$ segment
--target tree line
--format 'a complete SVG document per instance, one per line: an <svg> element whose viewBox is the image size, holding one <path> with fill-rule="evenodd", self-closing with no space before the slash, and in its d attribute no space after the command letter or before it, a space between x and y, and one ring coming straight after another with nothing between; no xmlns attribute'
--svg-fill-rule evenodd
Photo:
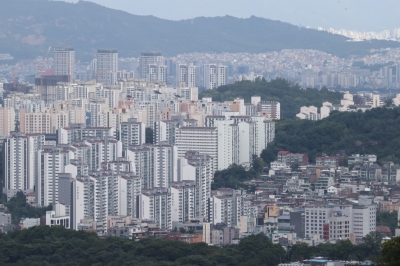
<svg viewBox="0 0 400 266"><path fill-rule="evenodd" d="M364 244L354 245L348 240L339 241L334 244L328 243L312 246L303 243L290 246L285 250L280 244L273 244L265 234L252 235L241 239L238 245L228 245L223 247L209 246L204 243L187 244L183 242L164 239L143 239L139 241L116 237L99 238L96 234L83 231L74 231L59 227L36 226L31 228L0 235L0 265L49 265L53 264L62 265L140 265L149 266L158 265L171 266L175 265L228 266L241 265L245 266L258 265L275 266L282 262L297 261L304 259L310 259L316 256L322 256L332 260L354 260L363 261L367 259L384 263L392 259L386 256L391 252L399 251L399 238L395 238L391 243L385 244L382 250L381 237L378 233L371 233L364 238Z"/></svg>
<svg viewBox="0 0 400 266"><path fill-rule="evenodd" d="M330 91L326 88L322 88L321 90L308 88L309 89L301 89L299 85L290 82L284 79L278 78L268 82L264 79L258 79L254 82L248 81L241 81L219 87L215 89L203 91L199 96L199 100L203 97L212 97L214 101L231 101L237 98L243 98L246 103L250 103L251 97L256 95L261 97L261 101L276 101L280 102L281 108L281 117L286 118L294 118L300 111L300 107L305 106L312 106L321 107L323 102L329 101L333 104L338 104L343 95L339 92Z"/></svg>
<svg viewBox="0 0 400 266"><path fill-rule="evenodd" d="M277 121L275 140L262 152L261 157L267 163L276 160L278 150L288 150L294 153L307 153L312 163L316 156L324 154L330 155L373 154L377 155L379 162L388 161L392 161L395 163L400 163L400 128L400 108L376 108L363 112L341 112L335 111L327 118L317 121L294 119L285 119Z"/></svg>

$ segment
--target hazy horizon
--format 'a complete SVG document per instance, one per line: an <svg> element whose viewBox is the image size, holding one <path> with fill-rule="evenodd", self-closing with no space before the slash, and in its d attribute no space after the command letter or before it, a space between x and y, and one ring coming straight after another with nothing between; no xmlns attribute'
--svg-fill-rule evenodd
<svg viewBox="0 0 400 266"><path fill-rule="evenodd" d="M368 2L364 0L343 0L335 1L305 0L300 1L296 0L250 0L246 1L230 0L220 0L216 1L210 0L172 0L168 1L154 0L149 0L145 2L139 2L128 0L90 0L93 2L111 8L125 11L137 15L152 15L161 18L173 20L180 20L203 16L208 17L222 16L229 15L242 18L247 18L254 15L255 16L278 20L296 25L307 26L314 28L320 26L327 29L331 27L337 29L343 28L348 30L369 31L374 31L391 30L395 28L400 28L400 22L398 22L396 11L400 8L400 1L391 0L387 0ZM78 2L78 0L70 0L66 2ZM385 20L381 21L384 16Z"/></svg>

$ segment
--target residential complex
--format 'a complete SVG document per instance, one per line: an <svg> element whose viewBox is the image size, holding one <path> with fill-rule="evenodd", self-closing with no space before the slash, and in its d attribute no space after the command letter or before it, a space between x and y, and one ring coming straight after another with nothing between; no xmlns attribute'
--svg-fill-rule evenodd
<svg viewBox="0 0 400 266"><path fill-rule="evenodd" d="M257 162L257 157L275 140L275 122L281 118L281 102L256 95L224 101L217 101L211 97L199 97L200 89L213 89L229 83L230 67L224 60L185 60L181 57L165 60L160 52L142 52L139 59L120 60L116 49L98 49L96 59L91 62L89 79L59 79L54 75L43 75L29 91L3 93L3 105L0 109L2 146L4 175L3 190L9 200L20 190L27 195L29 204L42 207L52 205L54 209L46 214L45 224L63 226L72 230L91 230L101 236L126 235L133 238L154 237L176 238L189 243L200 242L216 245L236 244L238 240L251 234L266 233L274 243L285 245L302 242L312 244L348 239L353 243L361 243L366 235L376 230L376 210L394 210L400 194L393 189L400 180L400 166L391 161L379 166L375 155L321 155L314 159L303 153L293 153L289 150L280 150L268 169L261 164L258 180L246 180L247 192L239 187L227 188L225 184L215 182L214 178L233 165L241 165L246 172ZM303 106L298 117L313 120L324 119L333 110L346 111L365 110L383 105L378 94L366 95L344 93L339 106L325 102L319 111L315 106ZM237 68L243 80L253 81L264 76L244 74L250 69L242 65ZM284 68L270 65L275 55L263 56L265 72ZM287 51L282 54L299 54L311 61L309 51ZM196 233L175 235L180 227ZM314 51L314 56L329 57ZM84 77L84 73L76 70L77 76ZM71 52L63 61L70 62ZM344 166L344 160L353 166Z"/></svg>

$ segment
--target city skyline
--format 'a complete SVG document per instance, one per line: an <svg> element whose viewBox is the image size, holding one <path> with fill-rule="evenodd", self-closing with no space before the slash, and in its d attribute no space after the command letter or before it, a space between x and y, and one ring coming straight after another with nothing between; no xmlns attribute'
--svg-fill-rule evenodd
<svg viewBox="0 0 400 266"><path fill-rule="evenodd" d="M76 4L46 0L14 0L6 5L8 13L0 17L0 23L8 32L0 30L0 38L7 40L1 44L0 68L0 264L153 265L191 265L340 266L389 261L387 249L399 249L400 233L400 43L400 26L390 30L347 30L337 25L327 27L333 17L341 17L345 25L348 17L362 17L374 8L374 16L383 17L376 4L346 0L327 2L314 0L248 1L177 0L168 2L150 0L140 4L126 0L96 1L131 12L179 18L183 14L217 15L223 12L238 16L257 15L267 17L272 15L284 20L318 22L318 26L285 23L257 17L246 19L230 17L177 21L133 15L81 0Z"/></svg>

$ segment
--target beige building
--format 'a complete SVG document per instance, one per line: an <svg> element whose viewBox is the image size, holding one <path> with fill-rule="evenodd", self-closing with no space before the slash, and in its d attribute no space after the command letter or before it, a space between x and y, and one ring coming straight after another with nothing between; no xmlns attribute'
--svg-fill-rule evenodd
<svg viewBox="0 0 400 266"><path fill-rule="evenodd" d="M0 107L0 136L9 136L11 131L14 131L15 129L15 112L13 108L9 108L1 107L1 104Z"/></svg>
<svg viewBox="0 0 400 266"><path fill-rule="evenodd" d="M29 113L24 109L20 109L20 131L29 134L40 133L45 134L56 133L56 129L67 127L69 126L69 119L68 112L60 111L56 112L55 110L50 110L46 112Z"/></svg>

